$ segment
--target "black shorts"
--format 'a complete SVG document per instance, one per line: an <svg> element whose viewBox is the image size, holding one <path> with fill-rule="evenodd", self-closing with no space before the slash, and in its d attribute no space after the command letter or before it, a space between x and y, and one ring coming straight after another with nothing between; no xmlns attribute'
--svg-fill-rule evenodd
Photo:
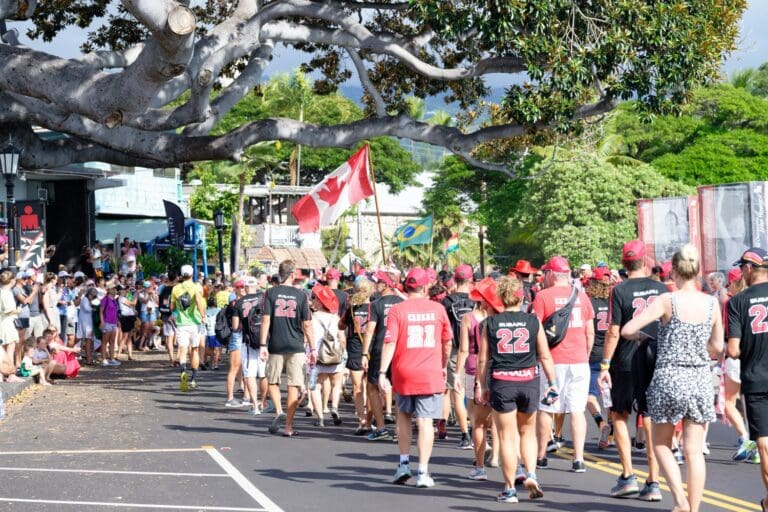
<svg viewBox="0 0 768 512"><path fill-rule="evenodd" d="M346 364L346 368L352 371L363 371L362 364L362 355L359 354L355 356L351 355L353 354L348 354L348 358Z"/></svg>
<svg viewBox="0 0 768 512"><path fill-rule="evenodd" d="M632 374L634 382L634 397L637 407L637 414L648 415L648 409L646 393L654 374L657 346L657 342L654 340L648 340L640 343L633 359Z"/></svg>
<svg viewBox="0 0 768 512"><path fill-rule="evenodd" d="M379 381L379 373L381 366L381 354L371 354L371 358L369 361L367 376L367 379L370 384L378 385ZM391 364L390 367L387 371L387 378L391 381Z"/></svg>
<svg viewBox="0 0 768 512"><path fill-rule="evenodd" d="M540 387L539 376L529 381L521 382L490 379L490 395L489 399L490 405L495 411L503 413L512 412L516 410L525 414L529 414L538 410L540 394Z"/></svg>
<svg viewBox="0 0 768 512"><path fill-rule="evenodd" d="M136 315L130 316L121 316L119 320L120 322L120 328L123 333L127 333L133 331L135 327Z"/></svg>
<svg viewBox="0 0 768 512"><path fill-rule="evenodd" d="M346 368L353 371L362 371L362 345L359 341L356 336L354 336L348 340L347 347L347 359Z"/></svg>
<svg viewBox="0 0 768 512"><path fill-rule="evenodd" d="M612 412L630 414L633 412L633 407L635 396L633 378L632 372L625 371L611 370L610 374L612 383L611 390Z"/></svg>
<svg viewBox="0 0 768 512"><path fill-rule="evenodd" d="M768 393L751 393L744 396L749 429L750 439L756 441L762 437L768 437Z"/></svg>

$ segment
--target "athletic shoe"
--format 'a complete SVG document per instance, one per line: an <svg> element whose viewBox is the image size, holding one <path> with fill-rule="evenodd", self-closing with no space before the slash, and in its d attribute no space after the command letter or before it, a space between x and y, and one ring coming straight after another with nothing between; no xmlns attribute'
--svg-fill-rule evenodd
<svg viewBox="0 0 768 512"><path fill-rule="evenodd" d="M634 442L633 445L633 450L637 453L645 453L646 445L644 442Z"/></svg>
<svg viewBox="0 0 768 512"><path fill-rule="evenodd" d="M350 404L353 400L353 396L346 388L342 388L342 396L345 402Z"/></svg>
<svg viewBox="0 0 768 512"><path fill-rule="evenodd" d="M559 449L563 447L565 445L565 441L564 437L560 436L555 436L554 439L557 448Z"/></svg>
<svg viewBox="0 0 768 512"><path fill-rule="evenodd" d="M358 436L365 436L371 433L373 429L366 427L358 427L353 433L353 435Z"/></svg>
<svg viewBox="0 0 768 512"><path fill-rule="evenodd" d="M519 485L523 484L526 480L527 479L527 475L522 465L518 465L516 472L515 481L515 485Z"/></svg>
<svg viewBox="0 0 768 512"><path fill-rule="evenodd" d="M273 413L275 412L275 408L273 403L270 401L269 400L266 407L262 409L262 413L266 413L265 414L269 413Z"/></svg>
<svg viewBox="0 0 768 512"><path fill-rule="evenodd" d="M497 502L514 503L518 503L517 491L513 488L509 489L504 489L497 497Z"/></svg>
<svg viewBox="0 0 768 512"><path fill-rule="evenodd" d="M317 418L313 423L314 426L319 427L325 427L323 418Z"/></svg>
<svg viewBox="0 0 768 512"><path fill-rule="evenodd" d="M572 465L571 472L578 473L585 473L586 471L586 467L584 462L580 460L573 460Z"/></svg>
<svg viewBox="0 0 768 512"><path fill-rule="evenodd" d="M529 492L529 499L535 499L542 498L544 495L543 491L540 486L535 475L531 472L524 481L524 485Z"/></svg>
<svg viewBox="0 0 768 512"><path fill-rule="evenodd" d="M225 403L225 407L232 408L237 407L241 407L245 404L240 400L236 398L232 398L234 399L228 400Z"/></svg>
<svg viewBox="0 0 768 512"><path fill-rule="evenodd" d="M396 422L395 417L390 413L386 414L385 413L384 420L385 425L389 425L397 423Z"/></svg>
<svg viewBox="0 0 768 512"><path fill-rule="evenodd" d="M334 425L338 426L342 424L342 419L341 419L337 409L331 409L331 416L333 420Z"/></svg>
<svg viewBox="0 0 768 512"><path fill-rule="evenodd" d="M553 453L557 452L558 448L558 444L557 443L554 439L550 439L550 440L547 445L546 449L546 453Z"/></svg>
<svg viewBox="0 0 768 512"><path fill-rule="evenodd" d="M249 408L248 413L250 415L257 416L262 414L260 408L257 406L253 406Z"/></svg>
<svg viewBox="0 0 768 512"><path fill-rule="evenodd" d="M709 443L705 442L704 441L702 449L702 453L707 456L710 455L711 451L710 453Z"/></svg>
<svg viewBox="0 0 768 512"><path fill-rule="evenodd" d="M419 488L429 488L435 485L434 481L428 473L423 473L419 472L417 476L416 487Z"/></svg>
<svg viewBox="0 0 768 512"><path fill-rule="evenodd" d="M395 473L392 479L392 484L404 484L413 476L410 469L409 464L399 464Z"/></svg>
<svg viewBox="0 0 768 512"><path fill-rule="evenodd" d="M101 365L103 367L108 367L112 366L109 361L109 360L104 359L106 360L102 360Z"/></svg>
<svg viewBox="0 0 768 512"><path fill-rule="evenodd" d="M305 417L310 417L314 416L314 414L313 410L309 409L304 409Z"/></svg>
<svg viewBox="0 0 768 512"><path fill-rule="evenodd" d="M243 406L248 406L252 405L251 399L249 398L244 398L242 401Z"/></svg>
<svg viewBox="0 0 768 512"><path fill-rule="evenodd" d="M740 443L739 447L732 457L732 460L737 461L746 461L750 454L756 447L756 442L748 440L744 440Z"/></svg>
<svg viewBox="0 0 768 512"><path fill-rule="evenodd" d="M637 497L640 500L650 502L658 502L662 500L662 496L659 484L658 482L648 482L646 481L644 486Z"/></svg>
<svg viewBox="0 0 768 512"><path fill-rule="evenodd" d="M392 437L390 433L387 429L379 429L381 430L376 430L367 435L367 439L370 441L388 440Z"/></svg>
<svg viewBox="0 0 768 512"><path fill-rule="evenodd" d="M195 379L192 379L189 384L190 389L197 389L197 384Z"/></svg>
<svg viewBox="0 0 768 512"><path fill-rule="evenodd" d="M536 465L537 469L547 469L548 467L548 462L547 457L542 457L544 458L537 459Z"/></svg>
<svg viewBox="0 0 768 512"><path fill-rule="evenodd" d="M468 476L469 479L479 481L483 481L487 480L487 473L484 467L477 468L477 467L471 470Z"/></svg>
<svg viewBox="0 0 768 512"><path fill-rule="evenodd" d="M675 459L678 465L683 465L684 463L684 457L682 451L678 449L673 449L672 451Z"/></svg>
<svg viewBox="0 0 768 512"><path fill-rule="evenodd" d="M457 425L457 420L454 412L452 408L451 410L447 420L447 425L453 427Z"/></svg>
<svg viewBox="0 0 768 512"><path fill-rule="evenodd" d="M467 434L462 434L462 437L460 442L458 446L459 449L464 450L471 450L475 447L474 446L470 438Z"/></svg>
<svg viewBox="0 0 768 512"><path fill-rule="evenodd" d="M446 439L447 435L447 429L446 420L440 419L437 423L437 438L441 440L442 440Z"/></svg>
<svg viewBox="0 0 768 512"><path fill-rule="evenodd" d="M609 444L609 439L612 429L611 425L604 421L600 429L600 435L598 445L598 449L606 449Z"/></svg>
<svg viewBox="0 0 768 512"><path fill-rule="evenodd" d="M183 392L187 392L189 391L188 380L188 375L187 373L183 371L180 375L180 391Z"/></svg>
<svg viewBox="0 0 768 512"><path fill-rule="evenodd" d="M111 359L113 360L109 360L109 364L112 366L121 366L121 362L115 359Z"/></svg>
<svg viewBox="0 0 768 512"><path fill-rule="evenodd" d="M278 432L281 424L286 419L286 415L284 412L275 416L272 421L268 429L268 430L272 435Z"/></svg>
<svg viewBox="0 0 768 512"><path fill-rule="evenodd" d="M755 449L751 450L745 462L753 464L759 464L761 463L761 459L756 445L755 444Z"/></svg>
<svg viewBox="0 0 768 512"><path fill-rule="evenodd" d="M219 371L219 369L220 369L218 365L214 365L216 366L213 366L212 370L215 371Z"/></svg>
<svg viewBox="0 0 768 512"><path fill-rule="evenodd" d="M627 479L622 476L617 477L617 484L611 489L610 494L612 497L621 498L626 498L633 497L639 493L640 491L637 481L636 475L630 475Z"/></svg>

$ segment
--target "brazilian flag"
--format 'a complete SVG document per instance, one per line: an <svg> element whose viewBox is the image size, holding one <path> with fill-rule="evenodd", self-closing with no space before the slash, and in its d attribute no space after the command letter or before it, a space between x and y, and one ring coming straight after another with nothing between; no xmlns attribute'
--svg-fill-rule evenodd
<svg viewBox="0 0 768 512"><path fill-rule="evenodd" d="M394 234L394 238L400 249L413 245L429 244L432 240L433 222L433 215L409 222L397 228Z"/></svg>

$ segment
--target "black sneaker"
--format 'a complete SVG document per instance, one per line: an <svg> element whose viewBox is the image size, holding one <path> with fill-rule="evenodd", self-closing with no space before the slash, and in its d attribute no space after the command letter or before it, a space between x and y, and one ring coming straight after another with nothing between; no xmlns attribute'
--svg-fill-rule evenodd
<svg viewBox="0 0 768 512"><path fill-rule="evenodd" d="M548 462L547 457L542 457L544 458L537 459L536 465L537 469L547 469L548 467Z"/></svg>
<svg viewBox="0 0 768 512"><path fill-rule="evenodd" d="M470 450L474 448L473 444L471 440L467 434L463 434L459 444L458 448L462 450Z"/></svg>
<svg viewBox="0 0 768 512"><path fill-rule="evenodd" d="M573 460L572 465L571 471L575 473L585 473L586 471L586 467L584 462L580 460Z"/></svg>
<svg viewBox="0 0 768 512"><path fill-rule="evenodd" d="M384 421L385 425L389 425L394 424L397 422L392 414L386 414L384 417Z"/></svg>

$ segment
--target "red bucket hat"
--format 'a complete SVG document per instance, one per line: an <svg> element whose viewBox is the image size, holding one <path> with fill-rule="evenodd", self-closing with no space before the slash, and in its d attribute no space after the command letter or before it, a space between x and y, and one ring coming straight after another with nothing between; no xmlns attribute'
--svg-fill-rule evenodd
<svg viewBox="0 0 768 512"><path fill-rule="evenodd" d="M504 311L504 305L496 293L497 287L497 283L494 279L487 277L477 283L474 288L469 294L471 300L478 302L484 301L491 305L498 313Z"/></svg>
<svg viewBox="0 0 768 512"><path fill-rule="evenodd" d="M537 268L533 267L529 261L525 260L518 260L514 267L510 268L510 273L515 272L522 274L534 274L537 272Z"/></svg>
<svg viewBox="0 0 768 512"><path fill-rule="evenodd" d="M312 289L313 296L317 298L320 302L329 312L336 313L338 310L338 300L333 290L326 286L317 284Z"/></svg>

